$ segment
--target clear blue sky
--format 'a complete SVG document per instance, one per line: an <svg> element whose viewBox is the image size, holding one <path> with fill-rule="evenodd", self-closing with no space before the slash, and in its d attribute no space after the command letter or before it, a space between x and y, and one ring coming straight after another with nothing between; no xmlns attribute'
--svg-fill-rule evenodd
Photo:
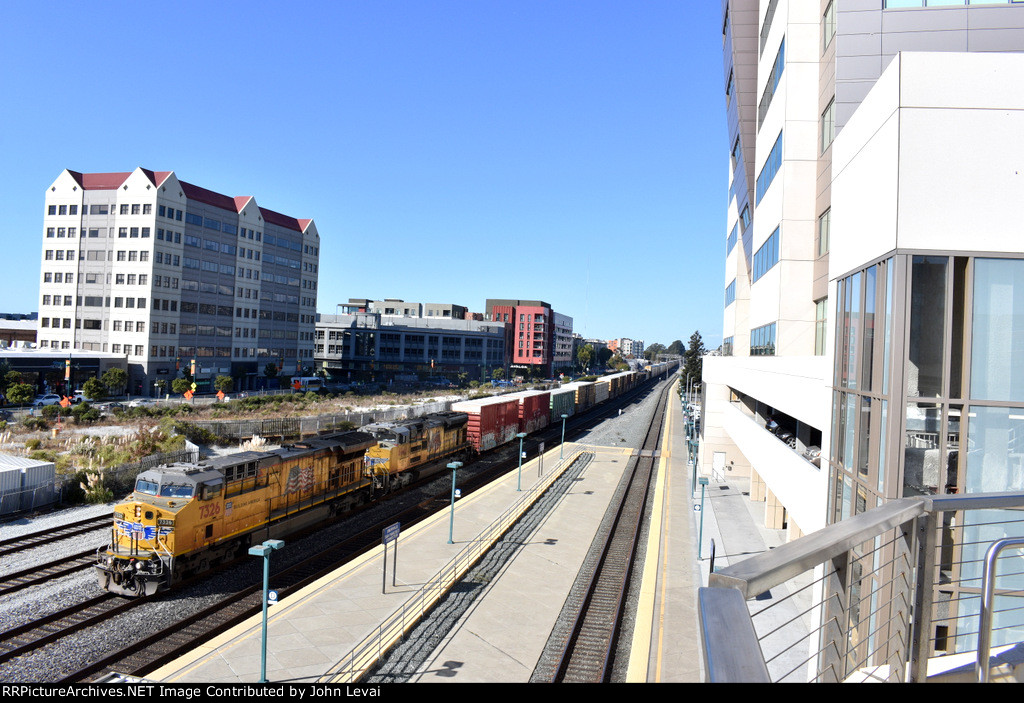
<svg viewBox="0 0 1024 703"><path fill-rule="evenodd" d="M542 299L575 319L575 330L591 338L631 337L666 344L700 330L709 349L721 343L727 166L719 2L706 0L335 0L328 2L49 2L6 0L1 4L0 107L0 231L6 250L0 313L37 310L44 191L64 168L85 172L172 170L182 179L232 196L252 194L263 207L315 221L322 238L318 310L328 314L352 296L457 303L482 312L486 298Z"/></svg>

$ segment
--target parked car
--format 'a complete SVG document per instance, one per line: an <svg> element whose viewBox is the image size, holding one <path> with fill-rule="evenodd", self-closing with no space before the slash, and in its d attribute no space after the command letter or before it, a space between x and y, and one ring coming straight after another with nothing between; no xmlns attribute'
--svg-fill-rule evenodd
<svg viewBox="0 0 1024 703"><path fill-rule="evenodd" d="M132 400L127 403L127 407L131 408L142 407L147 407L155 405L156 401L152 399L142 398L138 398Z"/></svg>
<svg viewBox="0 0 1024 703"><path fill-rule="evenodd" d="M49 394L37 395L32 404L35 407L39 407L57 404L61 402L62 398L60 395L51 393Z"/></svg>

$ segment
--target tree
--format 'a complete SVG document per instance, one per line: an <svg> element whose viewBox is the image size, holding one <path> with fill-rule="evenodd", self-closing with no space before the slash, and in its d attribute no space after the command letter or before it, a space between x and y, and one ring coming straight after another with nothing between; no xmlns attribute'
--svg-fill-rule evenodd
<svg viewBox="0 0 1024 703"><path fill-rule="evenodd" d="M214 387L218 390L226 393L231 391L234 386L234 380L231 376L225 375L218 375L214 382Z"/></svg>
<svg viewBox="0 0 1024 703"><path fill-rule="evenodd" d="M684 345L682 341L677 339L672 342L665 351L665 353L670 355L677 356L682 356L685 350Z"/></svg>
<svg viewBox="0 0 1024 703"><path fill-rule="evenodd" d="M596 356L598 363L602 366L606 366L614 353L606 347L602 347L602 348L598 350Z"/></svg>
<svg viewBox="0 0 1024 703"><path fill-rule="evenodd" d="M15 383L8 386L6 395L9 403L16 404L26 404L32 401L35 396L34 388L30 384L22 383Z"/></svg>
<svg viewBox="0 0 1024 703"><path fill-rule="evenodd" d="M689 342L689 346L683 355L684 363L682 374L684 378L689 377L691 381L699 385L702 379L702 357L706 352L699 331L695 331L691 336Z"/></svg>
<svg viewBox="0 0 1024 703"><path fill-rule="evenodd" d="M591 362L594 356L594 350L592 344L587 344L580 347L577 352L577 360L582 370L588 370Z"/></svg>
<svg viewBox="0 0 1024 703"><path fill-rule="evenodd" d="M272 363L268 363L265 367L264 372L265 377L269 379L274 378L278 375L278 368L276 364Z"/></svg>
<svg viewBox="0 0 1024 703"><path fill-rule="evenodd" d="M83 388L83 392L88 399L94 401L102 401L107 395L107 386L97 378L93 377L85 381Z"/></svg>
<svg viewBox="0 0 1024 703"><path fill-rule="evenodd" d="M187 378L177 378L172 381L171 388L173 393L178 394L182 394L191 389L191 380Z"/></svg>
<svg viewBox="0 0 1024 703"><path fill-rule="evenodd" d="M657 356L665 352L666 348L663 344L655 343L648 346L644 353L644 358L653 362L657 360Z"/></svg>
<svg viewBox="0 0 1024 703"><path fill-rule="evenodd" d="M107 370L101 377L101 381L107 388L110 394L115 396L122 395L128 382L128 373L123 369L112 367Z"/></svg>
<svg viewBox="0 0 1024 703"><path fill-rule="evenodd" d="M493 370L491 374L492 379L496 380L500 380L504 378L504 370L499 367Z"/></svg>

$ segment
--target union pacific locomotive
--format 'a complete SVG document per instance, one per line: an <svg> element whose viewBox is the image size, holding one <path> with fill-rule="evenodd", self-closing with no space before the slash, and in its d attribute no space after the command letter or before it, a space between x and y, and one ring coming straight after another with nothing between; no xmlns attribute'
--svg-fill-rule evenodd
<svg viewBox="0 0 1024 703"><path fill-rule="evenodd" d="M247 552L248 547L265 539L284 537L408 483L442 459L472 451L466 440L466 414L443 413L407 421L369 426L368 430L315 438L270 451L248 451L191 464L170 464L139 473L133 492L115 507L111 543L97 555L96 576L102 589L128 596L149 595Z"/></svg>

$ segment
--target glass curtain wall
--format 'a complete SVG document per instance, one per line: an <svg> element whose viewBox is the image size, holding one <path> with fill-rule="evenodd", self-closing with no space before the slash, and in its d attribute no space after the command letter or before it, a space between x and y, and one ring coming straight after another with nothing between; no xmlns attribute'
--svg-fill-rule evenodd
<svg viewBox="0 0 1024 703"><path fill-rule="evenodd" d="M829 508L829 522L841 520L881 504L886 499L922 495L1024 490L1024 367L1019 360L1024 358L1024 259L921 254L896 255L837 280L836 331ZM970 651L975 648L982 557L993 540L1024 535L1024 524L1011 513L947 515L940 568L946 585L937 588L936 599L945 602L949 620L939 623L950 651ZM998 605L993 643L1024 640L1024 603L1008 595ZM999 588L1024 591L1024 574L999 580ZM880 584L864 583L858 590L871 591Z"/></svg>

